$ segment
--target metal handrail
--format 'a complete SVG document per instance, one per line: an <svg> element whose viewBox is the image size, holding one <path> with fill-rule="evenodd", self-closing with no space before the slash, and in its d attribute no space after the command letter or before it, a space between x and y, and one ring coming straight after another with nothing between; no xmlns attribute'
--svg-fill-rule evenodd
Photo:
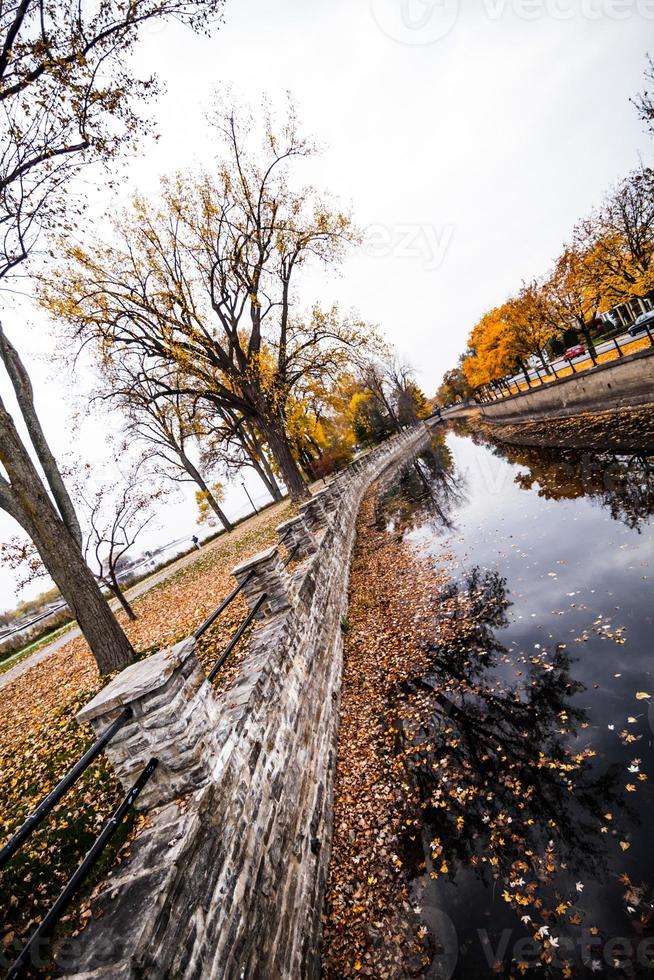
<svg viewBox="0 0 654 980"><path fill-rule="evenodd" d="M251 570L245 577L233 590L220 605L204 622L194 633L193 637L197 640L204 634L240 592L247 583L251 580L254 575L254 570Z"/></svg>
<svg viewBox="0 0 654 980"><path fill-rule="evenodd" d="M82 885L86 881L98 859L142 791L158 764L158 760L152 758L114 812L87 854L70 879L55 902L36 929L6 975L6 980L18 980L30 966L32 953L42 939L48 937ZM0 869L5 865L85 771L125 723L133 717L133 709L127 706L115 720L41 802L7 843L0 851ZM258 599L229 642L208 676L209 682L213 680L252 622L268 597L264 592ZM193 635L196 640L203 635L256 573L252 569ZM290 562L299 548L296 544L286 563Z"/></svg>
<svg viewBox="0 0 654 980"><path fill-rule="evenodd" d="M300 545L298 542L293 548L290 552L286 560L284 562L282 567L287 568L293 560L300 549Z"/></svg>
<svg viewBox="0 0 654 980"><path fill-rule="evenodd" d="M6 980L18 980L30 965L31 954L42 938L48 938L59 920L70 904L76 893L86 880L100 856L130 810L158 765L158 760L152 757L119 805L113 813L87 854L70 879L55 902L31 936L26 945L7 973Z"/></svg>
<svg viewBox="0 0 654 980"><path fill-rule="evenodd" d="M279 538L279 544L282 545L290 533L294 530L293 526L287 528L283 535Z"/></svg>
<svg viewBox="0 0 654 980"><path fill-rule="evenodd" d="M268 597L266 593L263 593L256 602L243 622L239 627L214 666L208 675L208 681L212 682L227 658L239 641L249 626Z"/></svg>
<svg viewBox="0 0 654 980"><path fill-rule="evenodd" d="M4 867L19 848L51 811L57 803L90 765L114 736L133 715L132 707L126 707L116 719L60 781L57 785L41 802L25 821L20 828L0 851L0 868Z"/></svg>

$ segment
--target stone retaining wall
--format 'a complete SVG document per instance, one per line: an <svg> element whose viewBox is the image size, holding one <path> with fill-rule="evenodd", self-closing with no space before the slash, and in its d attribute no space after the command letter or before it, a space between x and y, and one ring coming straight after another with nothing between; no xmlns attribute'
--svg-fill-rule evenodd
<svg viewBox="0 0 654 980"><path fill-rule="evenodd" d="M512 423L536 419L567 417L588 412L597 412L654 403L654 348L650 347L631 355L601 364L596 367L494 402L475 405L461 405L441 413L443 418L464 416L478 412L490 422Z"/></svg>
<svg viewBox="0 0 654 980"><path fill-rule="evenodd" d="M428 440L428 429L422 425L391 440L355 462L278 531L286 546L297 547L295 569L288 575L275 547L234 569L239 582L249 576L244 590L251 607L265 591L269 597L234 685L217 696L203 675L192 638L126 669L79 713L100 733L128 703L135 714L106 751L126 788L152 756L160 763L140 802L148 811L148 824L137 836L130 858L115 870L94 902L92 920L80 937L68 975L80 978L189 978L268 980L312 980L320 975L320 920L329 858L342 660L341 620L346 611L350 560L359 505L370 484L385 470L402 462Z"/></svg>

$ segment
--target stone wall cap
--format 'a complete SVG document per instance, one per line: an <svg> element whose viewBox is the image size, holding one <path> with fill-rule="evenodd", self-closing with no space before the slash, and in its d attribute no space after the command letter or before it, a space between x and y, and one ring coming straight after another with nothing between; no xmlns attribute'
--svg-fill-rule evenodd
<svg viewBox="0 0 654 980"><path fill-rule="evenodd" d="M193 637L189 637L173 646L162 650L155 654L127 667L121 672L87 704L75 715L79 722L89 721L123 705L129 704L146 694L153 692L165 684L173 673L195 650L196 642Z"/></svg>
<svg viewBox="0 0 654 980"><path fill-rule="evenodd" d="M297 525L303 519L301 515L297 515L280 524L276 528L276 533L282 532L288 529L289 527Z"/></svg>
<svg viewBox="0 0 654 980"><path fill-rule="evenodd" d="M278 545L274 545L269 548L251 557L246 559L234 568L231 574L235 576L245 571L249 571L258 564L271 560L278 552Z"/></svg>

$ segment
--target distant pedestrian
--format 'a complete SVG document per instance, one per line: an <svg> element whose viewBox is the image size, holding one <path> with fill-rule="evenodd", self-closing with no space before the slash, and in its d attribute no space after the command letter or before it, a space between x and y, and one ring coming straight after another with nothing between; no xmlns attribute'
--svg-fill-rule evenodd
<svg viewBox="0 0 654 980"><path fill-rule="evenodd" d="M199 540L197 536L193 534L192 539L193 543L198 550L200 549Z"/></svg>

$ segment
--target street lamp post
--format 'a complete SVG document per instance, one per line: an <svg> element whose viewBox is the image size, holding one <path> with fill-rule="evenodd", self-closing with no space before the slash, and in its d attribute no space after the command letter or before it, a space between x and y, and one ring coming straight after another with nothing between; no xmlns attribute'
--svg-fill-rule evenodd
<svg viewBox="0 0 654 980"><path fill-rule="evenodd" d="M248 491L244 482L242 482L242 486L250 502L255 513L257 514L259 513L257 508Z"/></svg>

